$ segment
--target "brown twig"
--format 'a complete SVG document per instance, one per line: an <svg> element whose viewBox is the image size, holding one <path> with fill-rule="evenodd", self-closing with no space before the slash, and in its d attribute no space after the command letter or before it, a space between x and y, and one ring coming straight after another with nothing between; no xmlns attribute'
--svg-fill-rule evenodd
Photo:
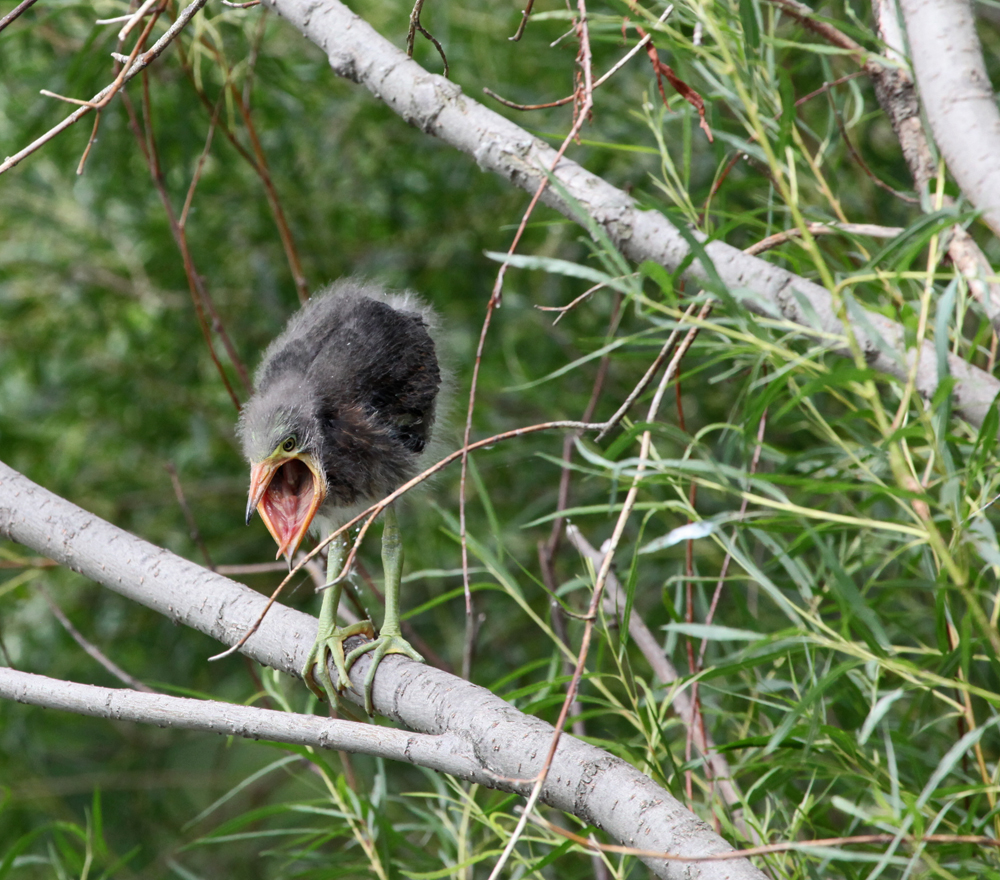
<svg viewBox="0 0 1000 880"><path fill-rule="evenodd" d="M857 151L850 139L839 110L834 103L832 95L828 93L828 99L839 131L850 154L857 164L865 174L874 184L901 199L912 204L919 204L919 199L901 192L892 187L877 177Z"/></svg>
<svg viewBox="0 0 1000 880"><path fill-rule="evenodd" d="M538 543L537 551L544 584L550 595L550 617L556 634L564 644L569 644L568 629L566 625L566 616L556 596L557 586L555 571L555 559L564 531L566 520L561 514L569 506L569 495L572 455L576 440L583 432L575 432L564 437L562 455L563 467L560 476L557 498L556 513L560 514L554 519L548 540ZM600 360L589 399L582 417L582 422L590 422L597 406L610 363L610 356L606 353ZM586 737L586 730L581 717L582 705L577 697L571 710L574 717L573 728L574 736ZM620 315L621 294L615 298L610 321L608 336L614 335ZM572 666L568 658L562 657L563 673L566 677L572 674Z"/></svg>
<svg viewBox="0 0 1000 880"><path fill-rule="evenodd" d="M891 834L892 833L847 836L803 841L789 841L702 855L681 855L660 851L644 850L616 844L603 844L552 823L541 817L535 817L534 822L588 849L601 852L618 853L643 858L658 858L666 861L689 862L725 861L762 855L820 847L842 846L856 844L890 844L901 840L916 845L927 843L951 844L966 843L983 846L1000 847L1000 839L977 835L931 834L919 836Z"/></svg>
<svg viewBox="0 0 1000 880"><path fill-rule="evenodd" d="M709 205L741 156L746 156L745 151L738 151L732 155L722 173L714 180L702 209L701 216L703 221ZM795 101L793 106L797 107L839 85L865 74L865 71L857 71L828 82L824 82L822 86ZM757 139L757 133L753 131L747 143L754 143ZM771 118L776 121L780 117L780 113Z"/></svg>
<svg viewBox="0 0 1000 880"><path fill-rule="evenodd" d="M869 236L875 238L892 238L901 234L906 230L898 227L887 227L871 224L815 223L808 223L805 228L813 236L841 233ZM757 255L794 239L801 237L802 232L798 227L793 227L771 235L742 250L749 255Z"/></svg>
<svg viewBox="0 0 1000 880"><path fill-rule="evenodd" d="M564 306L549 306L535 305L536 310L548 312L560 312L553 322L554 327L567 313L575 308L597 291L607 286L605 282L601 282L591 287L575 298L568 304Z"/></svg>
<svg viewBox="0 0 1000 880"><path fill-rule="evenodd" d="M12 10L0 19L0 31L2 31L36 2L36 0L23 0Z"/></svg>
<svg viewBox="0 0 1000 880"><path fill-rule="evenodd" d="M472 625L472 610L471 593L468 582L468 559L465 504L466 498L465 494L472 423L481 357L493 312L501 303L503 281L508 264L505 260L499 268L492 292L489 300L477 350L476 360L470 385L469 400L463 438L462 466L460 479L459 512L463 575L466 595L467 623L467 639L469 629ZM587 28L584 0L578 0L580 13L577 23L580 45L577 60L583 71L582 97L575 110L574 123L559 150L549 170L554 170L565 151L576 136L588 116L593 105L591 59L589 32ZM514 253L532 213L548 183L548 177L544 177L540 183L523 216L507 253Z"/></svg>
<svg viewBox="0 0 1000 880"><path fill-rule="evenodd" d="M625 527L634 506L647 464L652 440L652 431L648 428L642 435L638 460L631 486L622 504L620 513L612 534L604 560L596 575L591 601L587 612L576 665L554 729L550 747L524 809L524 814L516 827L490 876L490 880L495 880L506 861L538 799L554 758L568 713L578 691L593 635L594 627L602 600L605 584L610 573L615 553L624 533ZM696 337L699 328L694 326L682 342L664 373L647 413L647 422L655 421L666 388L675 375L681 360ZM582 17L584 0L579 0Z"/></svg>
<svg viewBox="0 0 1000 880"><path fill-rule="evenodd" d="M606 422L605 426L595 439L598 443L618 424L635 402L646 390L657 372L674 347L684 321L688 319L698 304L693 302L688 308L662 347L659 353L638 383L619 408ZM711 309L711 304L704 304L698 318L703 319Z"/></svg>
<svg viewBox="0 0 1000 880"><path fill-rule="evenodd" d="M568 429L573 430L599 430L605 426L601 423L589 424L572 421L554 421L513 429L470 444L453 452L405 483L380 501L372 505L336 530L319 543L295 565L275 590L258 618L239 641L224 652L208 659L215 660L231 655L240 649L259 627L267 613L287 584L303 569L306 564L318 555L334 540L364 521L339 573L333 581L326 583L326 588L346 577L353 564L359 547L372 522L383 512L385 508L413 488L470 452L502 442L546 430Z"/></svg>
<svg viewBox="0 0 1000 880"><path fill-rule="evenodd" d="M219 359L212 341L212 331L218 335L245 390L249 394L252 386L246 369L239 357L224 325L204 284L202 276L197 272L188 242L185 225L181 224L174 211L160 164L153 131L148 84L148 78L144 77L142 94L143 124L141 130L128 96L123 95L133 131L139 143L153 182L165 211L175 242L181 254L196 315L212 360L237 410L241 407L240 402ZM193 177L191 186L196 186L199 178L197 172Z"/></svg>
<svg viewBox="0 0 1000 880"><path fill-rule="evenodd" d="M418 31L435 46L443 62L443 76L448 79L449 71L448 60L441 44L421 23L420 16L425 0L416 0L410 16L406 44L406 53L409 58L413 56L415 33Z"/></svg>
<svg viewBox="0 0 1000 880"><path fill-rule="evenodd" d="M161 54L193 17L205 4L208 0L194 0L191 4L183 10L176 20L152 48L138 56L131 65L124 69L115 82L104 88L91 101L89 106L82 106L30 144L0 164L0 175L18 164L25 158L39 149L92 110L104 106L100 102L105 98L110 98Z"/></svg>
<svg viewBox="0 0 1000 880"><path fill-rule="evenodd" d="M509 41L520 41L526 27L527 22L530 16L534 4L534 0L527 0L526 6L522 11L522 17L518 27L514 35L508 38Z"/></svg>
<svg viewBox="0 0 1000 880"><path fill-rule="evenodd" d="M129 674L111 660L98 648L83 636L73 625L59 606L53 599L42 583L37 583L36 587L48 605L53 614L66 631L83 650L116 678L132 689L147 693L156 693L155 690Z"/></svg>
<svg viewBox="0 0 1000 880"><path fill-rule="evenodd" d="M233 82L229 86L246 129L256 161L253 166L257 169L265 190L293 278L300 303L304 304L309 298L308 286L295 243L270 173L266 155L260 142L249 107Z"/></svg>
<svg viewBox="0 0 1000 880"><path fill-rule="evenodd" d="M202 554L208 570L217 571L206 544L203 539L193 514L186 500L176 468L172 462L168 461L163 465L170 477L177 501L180 506L189 529L189 535Z"/></svg>
<svg viewBox="0 0 1000 880"><path fill-rule="evenodd" d="M542 104L524 105L513 102L484 87L483 92L506 106L520 110L528 110L545 109L567 105L576 99L577 92L558 100ZM640 41L593 84L593 89L597 89L626 64L633 57L646 46L651 39L651 35L647 34L641 37ZM674 7L670 3L657 20L656 24L662 23L670 14Z"/></svg>
<svg viewBox="0 0 1000 880"><path fill-rule="evenodd" d="M817 19L815 11L797 0L769 0L772 4L780 8L793 18L834 46L841 48L852 54L857 63L863 65L868 59L870 53L859 44L830 23Z"/></svg>
<svg viewBox="0 0 1000 880"><path fill-rule="evenodd" d="M261 181L290 269L300 303L308 301L309 292L301 262L280 198L270 172L266 157L257 135L248 101L248 95L240 93L232 81L232 72L219 52L211 47L206 47L220 66L223 80L229 84L231 94L250 137L253 154L241 143L234 132L219 117L216 124L239 155L244 159ZM217 104L208 97L181 47L181 63L196 94L210 114L215 118Z"/></svg>
<svg viewBox="0 0 1000 880"><path fill-rule="evenodd" d="M473 642L476 629L469 574L466 520L466 489L468 470L468 451L462 454L462 460L459 485L459 525L461 560L466 617L463 656L463 677L468 678L471 673L471 660L474 648ZM492 295L487 302L486 312L477 346L471 381L463 439L463 449L468 450L470 446L472 423L479 374L487 336L497 301Z"/></svg>

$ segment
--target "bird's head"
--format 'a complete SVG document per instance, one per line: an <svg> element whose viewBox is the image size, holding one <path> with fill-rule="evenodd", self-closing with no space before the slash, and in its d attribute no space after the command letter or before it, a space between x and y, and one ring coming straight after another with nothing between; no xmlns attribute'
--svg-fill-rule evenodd
<svg viewBox="0 0 1000 880"><path fill-rule="evenodd" d="M317 512L324 502L328 491L326 476L320 458L319 447L320 437L314 417L291 404L292 398L279 394L252 397L241 414L240 432L245 454L251 466L250 484L246 516L248 524L256 509L278 545L277 557L284 556L290 560L302 542Z"/></svg>

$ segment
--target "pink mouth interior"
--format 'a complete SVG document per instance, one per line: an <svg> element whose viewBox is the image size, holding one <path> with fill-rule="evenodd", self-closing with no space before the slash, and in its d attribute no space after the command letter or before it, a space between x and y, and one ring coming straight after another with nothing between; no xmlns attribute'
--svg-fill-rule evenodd
<svg viewBox="0 0 1000 880"><path fill-rule="evenodd" d="M279 555L289 549L294 551L295 547L289 547L293 542L296 546L301 540L310 519L310 510L315 494L313 475L307 466L298 459L290 459L279 468L272 478L262 500L267 517L280 537Z"/></svg>

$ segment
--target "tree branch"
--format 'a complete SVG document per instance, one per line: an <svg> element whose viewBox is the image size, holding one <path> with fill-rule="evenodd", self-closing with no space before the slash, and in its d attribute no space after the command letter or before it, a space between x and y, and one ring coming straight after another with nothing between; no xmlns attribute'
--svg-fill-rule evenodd
<svg viewBox="0 0 1000 880"><path fill-rule="evenodd" d="M329 0L319 8L310 0L267 0L268 4L325 52L337 74L363 85L409 123L472 156L483 170L494 171L529 192L535 192L556 157L556 151L512 122L463 94L459 85L427 72L337 0ZM709 242L695 230L681 228L656 211L642 210L628 195L563 156L553 174L560 186L602 227L625 256L637 262L651 260L675 271L689 256L693 240L701 249L684 275L699 286L708 283L714 269L720 281L753 312L799 324L802 333L823 339L836 354L853 357L831 293L817 284L716 240ZM900 324L874 312L867 312L867 321L882 343L858 325L852 329L869 366L906 384L916 358L915 388L929 401L939 385L937 358L933 344L925 341L918 350L906 351L906 332ZM953 410L978 427L1000 391L1000 381L954 355L948 355ZM547 187L541 199L571 219L577 220L579 208L564 199L557 187Z"/></svg>
<svg viewBox="0 0 1000 880"><path fill-rule="evenodd" d="M901 4L911 51L913 68L931 129L952 174L969 201L983 212L983 218L996 234L1000 236L1000 166L995 159L1000 152L1000 118L975 28L971 3L966 0L902 0Z"/></svg>
<svg viewBox="0 0 1000 880"><path fill-rule="evenodd" d="M46 490L0 462L0 536L17 541L131 599L231 646L258 617L266 599L252 590L131 535ZM550 724L520 712L489 691L440 670L394 655L384 659L374 680L373 701L378 712L416 731L464 745L447 759L460 762L469 754L468 772L456 775L485 785L526 795L543 763L554 732ZM665 790L630 765L600 749L563 734L540 798L549 805L576 815L630 846L638 841L644 848L694 857L733 849ZM241 651L264 664L297 677L316 634L317 619L277 604ZM694 863L642 857L657 876L677 880L763 880L764 875L746 860ZM361 686L370 661L366 654L350 669L355 689L346 696L361 706ZM109 691L125 704L144 694L121 698L121 691ZM430 765L410 752L412 763ZM425 755L444 760L433 748ZM217 716L223 711L217 707L208 711ZM229 716L223 725L239 723Z"/></svg>
<svg viewBox="0 0 1000 880"><path fill-rule="evenodd" d="M452 734L430 735L348 721L213 701L177 697L122 688L116 689L69 682L7 668L0 668L0 697L23 703L95 717L157 725L161 727L197 730L252 739L297 744L370 755L426 767L495 786L496 781L478 762L470 745Z"/></svg>

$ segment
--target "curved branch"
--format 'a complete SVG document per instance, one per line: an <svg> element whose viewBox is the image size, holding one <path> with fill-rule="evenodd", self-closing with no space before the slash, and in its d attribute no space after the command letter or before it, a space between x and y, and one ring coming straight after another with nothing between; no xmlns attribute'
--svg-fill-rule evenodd
<svg viewBox="0 0 1000 880"><path fill-rule="evenodd" d="M983 211L983 218L996 234L1000 236L1000 164L996 161L1000 150L1000 117L985 66L969 0L901 0L915 75L931 129L949 168L962 191L973 205Z"/></svg>
<svg viewBox="0 0 1000 880"><path fill-rule="evenodd" d="M409 123L472 156L482 169L497 173L533 194L556 158L556 151L512 122L465 95L457 84L427 72L337 0L327 0L320 7L310 0L267 0L268 4L326 53L336 74L363 85ZM564 156L553 171L559 187L547 187L542 201L576 221L581 209L601 226L624 255L637 262L652 260L673 271L688 259L693 239L703 248L684 275L702 285L714 274L753 312L798 324L806 335L844 340L830 345L836 353L851 357L844 326L830 292L817 284L718 241L707 242L701 233L681 228L656 211L640 209L632 198ZM852 329L870 367L907 383L916 358L915 386L922 397L930 401L939 385L938 364L933 344L925 341L918 350L907 351L905 330L900 324L872 311L865 316L878 338L858 325ZM980 426L1000 390L1000 381L952 354L948 356L953 410L976 426ZM577 204L570 203L559 192L560 186Z"/></svg>
<svg viewBox="0 0 1000 880"><path fill-rule="evenodd" d="M127 533L42 488L0 462L0 536L17 541L131 599L231 646L259 616L266 599L258 593ZM373 699L376 711L416 731L464 743L462 754L473 760L468 773L455 774L489 786L526 795L542 765L552 739L553 727L521 712L487 690L442 671L394 654L384 659L374 680ZM602 750L563 733L540 799L604 830L623 843L694 858L733 849L671 795L632 766ZM241 651L264 664L297 677L316 635L317 619L277 604ZM764 875L743 858L724 862L687 862L641 857L657 876L679 880L764 880ZM361 706L361 686L370 661L366 654L350 669L355 690L346 696Z"/></svg>

